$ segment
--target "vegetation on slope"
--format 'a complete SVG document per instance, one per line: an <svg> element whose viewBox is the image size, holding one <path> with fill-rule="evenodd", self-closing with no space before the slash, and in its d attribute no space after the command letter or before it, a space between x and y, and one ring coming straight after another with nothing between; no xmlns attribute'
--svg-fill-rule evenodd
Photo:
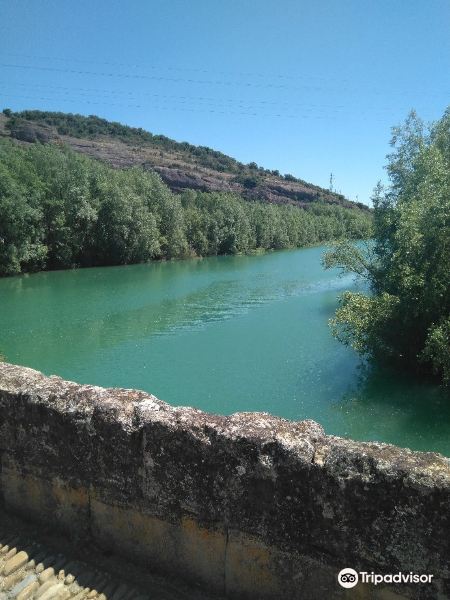
<svg viewBox="0 0 450 600"><path fill-rule="evenodd" d="M0 275L9 275L29 271L85 266L123 264L152 260L223 254L247 253L259 249L293 248L348 236L352 238L368 237L371 225L370 212L317 203L311 204L307 210L294 206L245 201L232 194L188 191L178 195L173 194L156 173L146 171L141 168L115 169L101 162L53 144L19 145L7 138L0 141Z"/></svg>
<svg viewBox="0 0 450 600"><path fill-rule="evenodd" d="M143 165L157 169L165 182L175 192L194 187L203 191L233 191L248 199L260 199L275 203L303 204L318 201L355 208L367 209L366 205L351 202L339 194L308 183L289 174L282 175L276 170L265 169L252 162L246 165L220 152L204 146L195 146L186 142L177 142L162 135L155 135L140 128L134 128L93 116L31 110L16 112L6 109L2 112L6 119L5 125L12 138L27 142L40 141L63 142L78 151L106 161L116 167ZM76 138L86 143L78 144Z"/></svg>
<svg viewBox="0 0 450 600"><path fill-rule="evenodd" d="M391 183L389 189L377 188L374 199L375 245L364 252L348 244L341 244L325 257L325 264L330 267L339 266L345 270L358 273L369 282L373 296L348 292L344 294L332 325L336 336L362 353L383 361L400 364L417 371L433 371L450 384L450 107L441 119L428 130L413 112L404 125L393 129L392 145L395 151L389 156L388 171Z"/></svg>
<svg viewBox="0 0 450 600"><path fill-rule="evenodd" d="M135 144L149 144L166 151L181 150L198 158L206 165L219 171L238 172L244 165L224 154L207 147L192 145L186 142L177 142L163 135L155 135L141 128L130 127L117 122L111 122L93 115L86 117L81 115L58 112L51 112L32 110L28 110L17 113L10 113L11 118L8 124L8 128L13 130L23 126L24 122L31 121L55 126L60 135L69 135L80 138L94 138L101 135L120 139Z"/></svg>

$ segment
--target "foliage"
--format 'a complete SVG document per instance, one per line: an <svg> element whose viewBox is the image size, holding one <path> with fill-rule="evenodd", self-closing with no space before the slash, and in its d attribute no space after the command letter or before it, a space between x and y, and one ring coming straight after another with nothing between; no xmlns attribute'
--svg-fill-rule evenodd
<svg viewBox="0 0 450 600"><path fill-rule="evenodd" d="M450 318L442 320L440 324L434 327L430 327L426 341L424 352L424 357L430 361L436 373L442 373L443 380L446 385L450 385Z"/></svg>
<svg viewBox="0 0 450 600"><path fill-rule="evenodd" d="M243 173L235 177L234 181L244 186L245 188L250 189L256 188L262 181L262 178L256 173Z"/></svg>
<svg viewBox="0 0 450 600"><path fill-rule="evenodd" d="M450 126L450 108L439 121L427 131L414 112L410 114L404 126L394 128L392 140L393 152L388 156L389 162L387 167L391 183L388 189L377 186L374 197L374 245L363 250L348 244L340 245L325 257L324 262L327 267L339 266L343 270L356 273L366 279L370 285L372 297L347 292L342 298L332 326L336 336L362 353L382 360L393 361L418 371L434 371L446 382L450 381Z"/></svg>
<svg viewBox="0 0 450 600"><path fill-rule="evenodd" d="M49 128L53 128L61 135L69 135L73 137L92 139L104 136L115 139L134 146L143 147L150 147L161 153L167 153L197 165L223 173L229 173L242 180L243 185L250 189L269 175L274 175L286 180L299 183L321 195L331 196L328 191L288 174L281 176L279 172L267 170L253 162L246 165L220 152L205 146L197 146L184 142L178 142L162 135L155 135L141 128L129 127L117 122L111 122L94 115L86 116L68 113L33 110L27 110L19 112L12 112L9 108L2 111L8 118L6 126L11 132L12 136L25 141L47 141L52 132ZM342 195L332 193L333 203L344 205L349 204ZM365 205L359 204L359 208L366 209ZM311 194L307 194L310 200Z"/></svg>
<svg viewBox="0 0 450 600"><path fill-rule="evenodd" d="M295 206L281 206L245 201L233 194L188 191L180 195L174 195L157 174L138 168L119 170L63 147L36 143L25 147L6 139L0 141L0 275L11 275L29 271L100 265L125 264L151 260L252 252L258 249L292 248L339 238L346 235L355 238L367 237L371 221L369 212L328 205L318 205L307 211Z"/></svg>
<svg viewBox="0 0 450 600"><path fill-rule="evenodd" d="M163 135L155 135L141 128L136 128L123 125L117 122L111 122L93 115L87 117L75 114L33 110L28 110L16 113L8 112L9 120L6 126L11 130L18 130L26 122L30 121L55 127L58 133L62 135L69 135L80 138L94 138L100 136L106 136L116 138L128 143L138 145L146 144L161 150L179 152L197 160L203 165L224 172L238 173L245 168L243 164L224 154L204 146L195 146L185 142L177 142Z"/></svg>

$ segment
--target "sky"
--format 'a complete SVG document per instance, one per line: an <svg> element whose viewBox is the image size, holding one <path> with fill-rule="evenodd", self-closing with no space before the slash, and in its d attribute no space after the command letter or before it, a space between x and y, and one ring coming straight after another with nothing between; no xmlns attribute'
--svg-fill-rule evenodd
<svg viewBox="0 0 450 600"><path fill-rule="evenodd" d="M438 119L450 103L450 0L121 0L0 0L0 108L8 107L14 110L35 109L94 114L176 139L217 149L245 163L253 161L264 167L291 174L328 189L332 172L334 189L352 199L367 203L378 180L385 180L385 156L389 152L390 128L401 123L413 107L426 122Z"/></svg>

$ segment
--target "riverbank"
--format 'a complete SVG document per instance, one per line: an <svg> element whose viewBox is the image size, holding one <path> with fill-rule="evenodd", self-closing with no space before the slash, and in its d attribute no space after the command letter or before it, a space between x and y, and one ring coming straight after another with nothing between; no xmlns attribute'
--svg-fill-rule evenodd
<svg viewBox="0 0 450 600"><path fill-rule="evenodd" d="M3 233L0 245L0 274L6 275L77 266L100 266L142 263L153 259L243 254L259 248L276 249L302 246L338 237L360 238L370 235L372 216L369 210L351 203L346 207L317 200L306 203L294 202L282 205L259 201L257 193L253 201L245 200L228 189L212 192L189 189L175 195L156 172L147 170L141 166L128 169L118 169L60 146L39 144L24 146L7 139L0 139L0 166L5 183L0 206Z"/></svg>

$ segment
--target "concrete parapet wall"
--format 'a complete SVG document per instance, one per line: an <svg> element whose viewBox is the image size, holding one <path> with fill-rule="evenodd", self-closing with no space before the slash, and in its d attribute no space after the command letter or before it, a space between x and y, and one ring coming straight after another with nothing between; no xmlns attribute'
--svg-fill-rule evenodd
<svg viewBox="0 0 450 600"><path fill-rule="evenodd" d="M175 573L231 598L312 600L328 598L391 599L450 599L450 466L447 458L434 453L419 453L380 443L362 443L325 435L321 426L311 421L292 422L261 413L241 413L227 417L212 415L191 408L173 407L144 392L81 385L45 375L29 369L0 362L0 415L1 495L6 509L50 524L81 538L86 538L162 573ZM369 583L345 590L337 584L337 573L344 567L383 574L405 572L434 574L431 584L375 586Z"/></svg>

